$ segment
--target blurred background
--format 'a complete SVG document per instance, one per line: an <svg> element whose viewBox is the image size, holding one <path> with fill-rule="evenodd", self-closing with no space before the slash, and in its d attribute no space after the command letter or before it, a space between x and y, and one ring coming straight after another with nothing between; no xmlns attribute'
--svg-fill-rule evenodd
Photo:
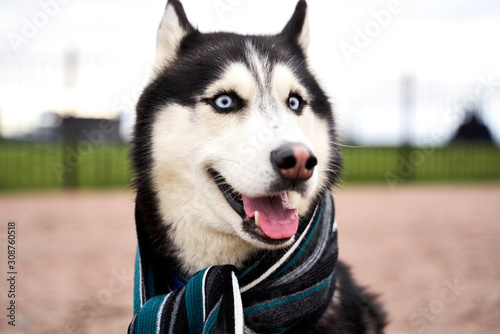
<svg viewBox="0 0 500 334"><path fill-rule="evenodd" d="M500 30L500 2L492 0L466 1L395 0L333 1L308 0L311 38L310 64L334 104L345 160L345 170L337 195L338 214L345 219L345 258L354 264L356 277L376 287L392 316L389 333L496 333L499 328L500 290L500 273L497 266L500 205L500 46L496 36ZM133 212L133 194L129 189L131 176L128 149L136 101L150 74L154 58L156 32L166 1L27 0L0 2L0 216L3 225L9 220L18 220L22 266L17 331L102 333L124 332L131 317L131 280L135 247ZM203 32L222 30L250 34L279 33L293 12L296 1L232 0L182 0L189 20ZM441 292L455 284L457 303L446 303ZM468 281L468 297L453 281ZM60 315L56 323L46 320L45 313ZM6 239L6 228L0 232L2 244ZM109 288L116 280L123 289ZM0 328L13 330L2 321Z"/></svg>
<svg viewBox="0 0 500 334"><path fill-rule="evenodd" d="M500 4L490 0L445 2L441 1L346 1L322 2L310 0L311 35L310 62L334 102L340 132L344 142L347 167L345 182L384 182L389 179L408 181L494 180L499 178L500 108L500 48L495 39L495 32L500 30ZM130 178L126 157L126 145L133 123L135 102L149 76L155 50L155 32L165 4L163 0L139 3L135 1L41 1L1 2L0 21L0 125L1 189L124 186ZM252 34L279 32L293 11L296 1L253 2L238 0L193 1L185 0L184 4L190 20L202 31L226 30Z"/></svg>

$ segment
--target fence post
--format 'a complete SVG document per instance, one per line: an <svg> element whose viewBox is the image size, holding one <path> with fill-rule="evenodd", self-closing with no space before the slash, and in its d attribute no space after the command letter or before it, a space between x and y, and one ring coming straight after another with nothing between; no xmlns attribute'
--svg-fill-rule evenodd
<svg viewBox="0 0 500 334"><path fill-rule="evenodd" d="M64 188L76 189L78 186L78 179L80 160L81 159L76 152L78 152L78 144L81 139L81 134L77 132L77 128L73 121L73 117L65 117L61 125L63 134L63 155L66 164L70 164L71 171L67 173L63 181ZM69 97L73 98L73 93L77 85L78 80L79 60L79 56L77 50L68 50L64 56L64 64L63 83ZM70 105L66 106L67 110L73 111L74 106L72 105L74 101L70 101Z"/></svg>
<svg viewBox="0 0 500 334"><path fill-rule="evenodd" d="M62 150L63 148L63 163L69 168L67 173L65 173L63 180L63 184L64 188L72 189L76 189L78 186L78 178L80 162L81 157L77 154L78 150L79 137L75 130L72 126L71 118L65 118L62 123L63 141Z"/></svg>
<svg viewBox="0 0 500 334"><path fill-rule="evenodd" d="M401 119L400 146L397 163L398 164L397 169L399 177L406 182L412 181L414 179L416 166L411 163L411 155L413 151L413 133L415 101L415 77L408 75L406 75L401 78L400 94L401 100L401 110L400 115Z"/></svg>

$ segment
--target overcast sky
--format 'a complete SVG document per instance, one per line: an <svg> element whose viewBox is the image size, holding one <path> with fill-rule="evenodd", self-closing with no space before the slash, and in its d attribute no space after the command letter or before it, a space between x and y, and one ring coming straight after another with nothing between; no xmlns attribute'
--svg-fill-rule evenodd
<svg viewBox="0 0 500 334"><path fill-rule="evenodd" d="M339 117L348 120L351 100L366 82L393 80L404 74L416 75L417 79L456 82L478 82L483 78L492 77L496 82L500 77L498 32L500 32L500 0L413 0L361 1L337 0L331 1L309 0L311 43L310 52L311 64L337 105ZM106 111L121 94L129 94L146 79L148 67L154 58L155 33L165 5L165 0L134 1L130 0L60 0L61 4L55 0L34 0L12 1L0 0L0 62L0 75L10 61L47 54L57 54L73 49L85 54L104 56L120 60L114 65L111 78L98 78L89 71L84 95L65 97L75 101L88 112ZM226 30L244 33L275 33L280 31L290 17L296 4L296 0L183 0L189 20L202 31ZM30 92L29 87L19 87L17 92L8 88L5 84L0 85L1 126L4 132L19 122L20 113L12 109L14 105L20 107L19 96ZM46 108L60 108L62 99L54 98L60 95L56 88L42 93L39 88L34 94L41 94L39 104ZM25 101L25 116L34 118L39 111Z"/></svg>

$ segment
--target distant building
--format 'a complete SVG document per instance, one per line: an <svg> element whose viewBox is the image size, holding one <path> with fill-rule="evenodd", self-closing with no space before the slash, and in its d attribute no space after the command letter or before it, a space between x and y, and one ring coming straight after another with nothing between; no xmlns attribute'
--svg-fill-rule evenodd
<svg viewBox="0 0 500 334"><path fill-rule="evenodd" d="M121 141L120 130L120 119L86 118L68 117L64 117L54 112L47 112L42 115L40 124L33 135L33 140L43 140L56 141L60 140L71 141L85 140L105 142L110 142Z"/></svg>
<svg viewBox="0 0 500 334"><path fill-rule="evenodd" d="M453 143L466 142L481 142L492 143L493 139L490 131L486 124L480 119L477 111L473 110L467 112L467 116L464 121L457 130L452 140Z"/></svg>

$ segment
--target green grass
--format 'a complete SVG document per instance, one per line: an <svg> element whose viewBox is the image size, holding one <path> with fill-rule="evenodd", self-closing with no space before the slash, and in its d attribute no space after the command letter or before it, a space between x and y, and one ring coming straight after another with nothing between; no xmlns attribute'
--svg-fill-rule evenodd
<svg viewBox="0 0 500 334"><path fill-rule="evenodd" d="M128 145L124 143L104 144L92 144L85 142L70 144L5 141L0 141L0 191L66 188L91 188L128 187L131 179L130 165L128 157ZM490 145L469 144L435 148L429 147L409 148L387 147L347 147L343 149L344 161L343 182L347 184L358 183L384 183L393 184L405 182L455 182L500 181L500 148Z"/></svg>
<svg viewBox="0 0 500 334"><path fill-rule="evenodd" d="M0 190L26 190L30 189L81 188L128 187L131 178L130 167L128 157L128 145L123 143L94 145L84 142L72 144L0 141Z"/></svg>
<svg viewBox="0 0 500 334"><path fill-rule="evenodd" d="M492 145L480 144L464 144L442 147L416 147L412 148L396 147L348 147L343 149L344 161L344 168L343 179L345 183L374 182L395 183L408 182L459 182L500 180L500 148Z"/></svg>

